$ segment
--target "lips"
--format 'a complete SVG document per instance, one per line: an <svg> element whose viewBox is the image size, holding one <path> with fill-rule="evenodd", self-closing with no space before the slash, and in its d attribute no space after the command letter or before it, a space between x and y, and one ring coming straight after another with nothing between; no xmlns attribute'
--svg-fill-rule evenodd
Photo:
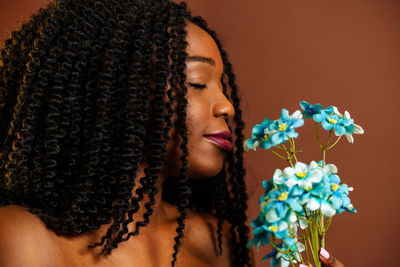
<svg viewBox="0 0 400 267"><path fill-rule="evenodd" d="M205 137L224 150L228 151L232 150L232 143L227 139L229 139L231 135L229 131L222 131L217 133L209 134L205 135Z"/></svg>

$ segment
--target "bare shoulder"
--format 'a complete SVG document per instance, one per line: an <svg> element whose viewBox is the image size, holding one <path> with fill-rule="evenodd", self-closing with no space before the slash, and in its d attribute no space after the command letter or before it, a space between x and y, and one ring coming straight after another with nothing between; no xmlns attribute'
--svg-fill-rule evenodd
<svg viewBox="0 0 400 267"><path fill-rule="evenodd" d="M49 265L50 257L50 251L54 249L52 242L51 233L39 218L29 212L25 208L17 206L6 206L0 208L0 266L8 267L9 266L40 266Z"/></svg>
<svg viewBox="0 0 400 267"><path fill-rule="evenodd" d="M40 219L36 216L28 211L27 208L19 206L12 205L8 206L0 207L0 226L21 226L26 225L35 226L33 225L39 226L41 223Z"/></svg>

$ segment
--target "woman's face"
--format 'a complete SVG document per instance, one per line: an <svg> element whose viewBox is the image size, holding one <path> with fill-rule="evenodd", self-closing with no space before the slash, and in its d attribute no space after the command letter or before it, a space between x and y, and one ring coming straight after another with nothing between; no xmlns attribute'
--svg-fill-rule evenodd
<svg viewBox="0 0 400 267"><path fill-rule="evenodd" d="M218 133L229 131L227 121L234 116L234 107L224 94L221 82L221 77L223 74L223 62L218 47L210 35L195 24L188 23L187 30L187 36L188 48L187 46L188 59L186 63L186 80L188 105L187 108L187 126L188 146L189 154L187 158L189 166L187 171L189 178L201 178L212 177L219 173L222 169L226 153L231 145L229 141L209 136ZM175 136L168 145L169 155L169 160L174 159L179 165L174 167L179 169L180 163L179 156L181 152Z"/></svg>

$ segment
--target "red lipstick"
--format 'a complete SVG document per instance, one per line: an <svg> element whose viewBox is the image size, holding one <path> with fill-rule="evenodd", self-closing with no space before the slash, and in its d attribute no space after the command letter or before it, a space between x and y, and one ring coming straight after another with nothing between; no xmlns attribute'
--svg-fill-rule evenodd
<svg viewBox="0 0 400 267"><path fill-rule="evenodd" d="M205 135L206 138L210 140L215 144L225 150L228 151L232 150L232 143L227 139L229 139L231 135L229 131L222 131L217 133L209 134Z"/></svg>

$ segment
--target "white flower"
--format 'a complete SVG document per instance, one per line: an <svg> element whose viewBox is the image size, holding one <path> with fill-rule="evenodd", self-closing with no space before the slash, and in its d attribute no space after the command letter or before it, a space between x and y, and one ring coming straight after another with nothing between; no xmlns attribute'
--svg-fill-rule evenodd
<svg viewBox="0 0 400 267"><path fill-rule="evenodd" d="M318 183L321 181L323 174L321 170L321 168L311 168L305 164L301 162L297 162L294 168L290 167L285 168L283 172L283 177L287 177L287 181L285 183L289 188L294 187L292 186L297 185L302 188L307 190L307 189L311 188L313 183Z"/></svg>

